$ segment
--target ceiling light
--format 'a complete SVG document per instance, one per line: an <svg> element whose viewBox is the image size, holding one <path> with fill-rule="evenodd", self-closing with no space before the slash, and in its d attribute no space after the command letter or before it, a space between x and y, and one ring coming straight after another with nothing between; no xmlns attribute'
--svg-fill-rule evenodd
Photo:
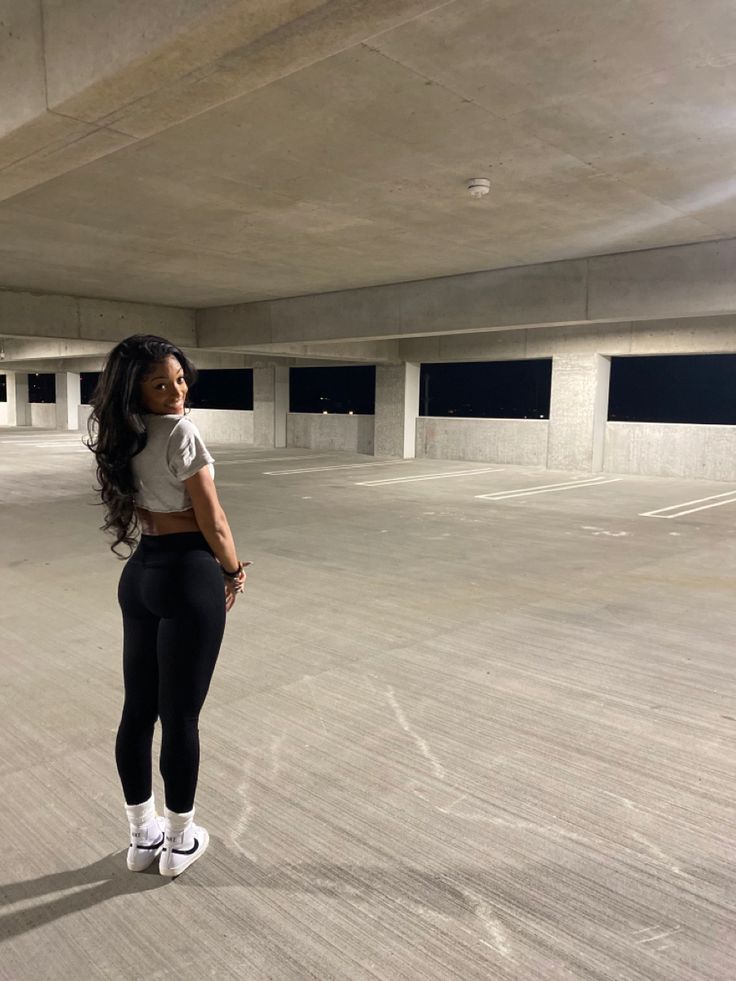
<svg viewBox="0 0 736 981"><path fill-rule="evenodd" d="M490 180L485 178L472 178L467 183L467 188L472 198L478 199L488 194L490 189Z"/></svg>

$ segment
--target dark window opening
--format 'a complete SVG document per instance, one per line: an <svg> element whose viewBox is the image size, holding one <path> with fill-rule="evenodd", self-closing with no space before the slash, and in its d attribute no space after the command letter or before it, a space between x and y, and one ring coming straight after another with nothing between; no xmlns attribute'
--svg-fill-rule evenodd
<svg viewBox="0 0 736 981"><path fill-rule="evenodd" d="M56 402L56 381L54 373L37 373L28 375L28 395L30 403L41 403L52 404Z"/></svg>
<svg viewBox="0 0 736 981"><path fill-rule="evenodd" d="M420 416L549 419L552 364L551 359L537 360L422 364L420 380Z"/></svg>
<svg viewBox="0 0 736 981"><path fill-rule="evenodd" d="M190 389L188 398L190 405L194 408L230 410L253 410L253 369L201 369L198 373L198 379L195 385Z"/></svg>
<svg viewBox="0 0 736 981"><path fill-rule="evenodd" d="M7 375L0 375L0 402L7 402Z"/></svg>
<svg viewBox="0 0 736 981"><path fill-rule="evenodd" d="M726 425L736 425L736 355L665 355L667 356L612 357L608 417L610 421L655 422Z"/></svg>
<svg viewBox="0 0 736 981"><path fill-rule="evenodd" d="M355 367L310 367L290 369L290 412L299 413L373 414L375 410L375 366L359 366Z"/></svg>
<svg viewBox="0 0 736 981"><path fill-rule="evenodd" d="M99 372L82 372L80 375L80 404L85 405L89 405L93 393L101 373Z"/></svg>

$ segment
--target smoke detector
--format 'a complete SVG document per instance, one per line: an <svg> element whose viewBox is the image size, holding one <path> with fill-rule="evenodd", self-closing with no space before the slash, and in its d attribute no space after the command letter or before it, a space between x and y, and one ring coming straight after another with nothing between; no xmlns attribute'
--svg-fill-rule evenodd
<svg viewBox="0 0 736 981"><path fill-rule="evenodd" d="M472 198L478 199L488 194L490 189L490 180L485 178L472 178L467 183L467 188Z"/></svg>

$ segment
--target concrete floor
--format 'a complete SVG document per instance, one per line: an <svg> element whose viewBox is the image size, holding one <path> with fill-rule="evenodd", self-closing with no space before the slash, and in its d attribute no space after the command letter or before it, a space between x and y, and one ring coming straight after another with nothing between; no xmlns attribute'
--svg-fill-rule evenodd
<svg viewBox="0 0 736 981"><path fill-rule="evenodd" d="M221 657L202 720L203 757L197 813L214 838L208 856L175 882L125 870L126 829L112 751L121 698L119 617L114 594L122 565L108 551L90 488L91 456L79 449L79 434L0 430L2 692L0 698L4 832L0 976L18 981L49 979L413 979L733 981L736 932L736 876L733 859L735 690L734 524L736 488L726 484L630 477L589 484L579 475L424 460L393 462L336 454L215 447L217 482L242 555L255 560L247 593L230 615ZM566 486L526 496L476 497L560 482ZM640 515L669 506L672 517Z"/></svg>

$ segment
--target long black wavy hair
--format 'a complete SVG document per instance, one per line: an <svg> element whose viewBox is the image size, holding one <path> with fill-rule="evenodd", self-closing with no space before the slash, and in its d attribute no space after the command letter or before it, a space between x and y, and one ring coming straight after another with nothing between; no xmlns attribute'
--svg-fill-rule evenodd
<svg viewBox="0 0 736 981"><path fill-rule="evenodd" d="M138 334L124 339L110 352L91 398L92 411L88 421L88 439L83 442L95 455L97 466L96 472L101 505L105 508L104 522L99 529L116 537L110 549L121 559L127 559L135 546L139 523L135 509L135 486L131 463L132 458L146 446L147 436L143 417L145 410L141 397L141 382L154 366L171 356L179 362L189 389L196 383L197 370L177 345L159 336ZM130 549L127 557L116 550L122 543Z"/></svg>

